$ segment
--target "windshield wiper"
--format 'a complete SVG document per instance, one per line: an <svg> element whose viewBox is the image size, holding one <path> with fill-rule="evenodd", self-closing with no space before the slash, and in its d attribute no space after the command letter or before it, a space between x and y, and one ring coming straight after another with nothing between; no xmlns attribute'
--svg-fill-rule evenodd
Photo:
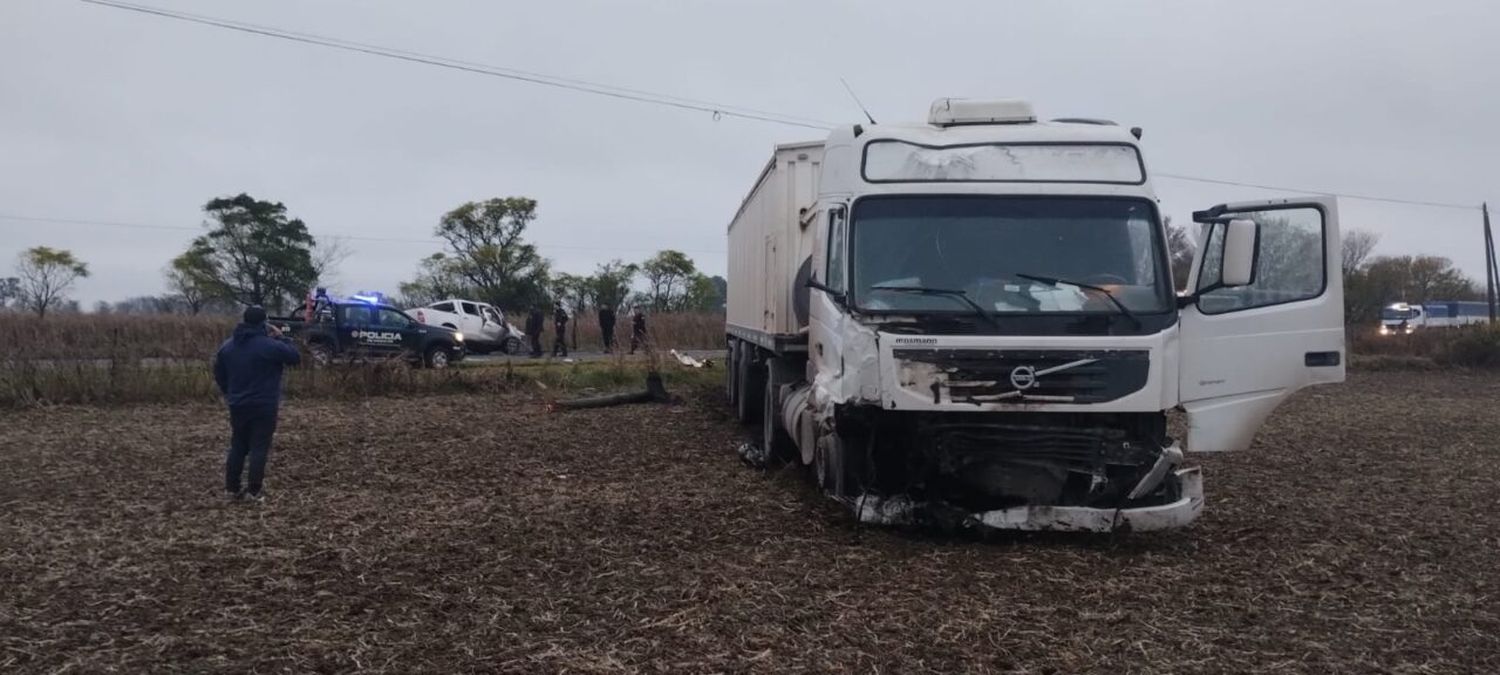
<svg viewBox="0 0 1500 675"><path fill-rule="evenodd" d="M871 289L876 290L938 296L951 297L959 300L974 310L977 315L981 317L994 328L997 333L1003 332L999 322L988 312L964 291L960 289L933 288L918 286L873 285Z"/></svg>
<svg viewBox="0 0 1500 675"><path fill-rule="evenodd" d="M1118 309L1120 314L1130 319L1138 331L1144 324L1110 291L1103 287L1060 278L1020 273L1015 273L1015 277L1040 283L1049 286L1055 287L1060 284L1096 291L1104 295Z"/></svg>

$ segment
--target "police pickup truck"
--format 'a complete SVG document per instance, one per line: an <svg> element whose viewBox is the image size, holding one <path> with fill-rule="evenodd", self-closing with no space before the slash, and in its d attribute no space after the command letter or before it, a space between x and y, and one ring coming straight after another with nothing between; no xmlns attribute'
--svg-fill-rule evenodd
<svg viewBox="0 0 1500 675"><path fill-rule="evenodd" d="M315 366L324 366L340 358L351 360L401 357L414 364L434 368L444 368L465 356L464 337L460 332L437 326L428 326L414 320L400 309L384 303L382 297L357 295L342 299L332 298L320 288L300 311L289 317L277 317L269 320L289 337L305 344Z"/></svg>

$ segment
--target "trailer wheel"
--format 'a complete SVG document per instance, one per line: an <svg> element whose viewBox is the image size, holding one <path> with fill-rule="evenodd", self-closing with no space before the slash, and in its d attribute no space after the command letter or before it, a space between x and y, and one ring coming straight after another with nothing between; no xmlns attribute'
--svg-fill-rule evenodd
<svg viewBox="0 0 1500 675"><path fill-rule="evenodd" d="M754 346L742 345L737 366L737 393L736 410L738 419L745 424L754 424L760 421L763 404L764 371L754 365Z"/></svg>
<svg viewBox="0 0 1500 675"><path fill-rule="evenodd" d="M727 340L726 359L727 366L726 381L726 397L732 407L735 405L736 384L735 375L737 371L737 364L736 357L737 349L736 340L731 338Z"/></svg>

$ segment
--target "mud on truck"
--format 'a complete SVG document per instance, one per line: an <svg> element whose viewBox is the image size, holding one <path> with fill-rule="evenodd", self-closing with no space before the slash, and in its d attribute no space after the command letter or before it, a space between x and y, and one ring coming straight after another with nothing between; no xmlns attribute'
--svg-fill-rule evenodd
<svg viewBox="0 0 1500 675"><path fill-rule="evenodd" d="M1022 530L1156 530L1188 525L1205 504L1201 471L1184 463L1184 452L1243 451L1276 406L1303 386L1343 381L1345 358L1338 217L1333 199L1313 197L1225 204L1194 212L1198 249L1185 293L1175 293L1163 219L1140 148L1141 131L1094 119L1039 120L1025 102L943 99L932 105L926 125L843 125L824 140L778 146L729 226L728 391L737 417L758 427L760 460L778 457L810 465L821 487L869 522L895 522L938 513L969 525ZM1167 412L1176 409L1186 417L1185 438L1169 434Z"/></svg>

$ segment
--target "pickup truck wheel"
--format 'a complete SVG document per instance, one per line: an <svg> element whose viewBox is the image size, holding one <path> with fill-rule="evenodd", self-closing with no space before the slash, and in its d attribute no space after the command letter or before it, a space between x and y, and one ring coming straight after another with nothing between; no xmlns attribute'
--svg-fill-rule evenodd
<svg viewBox="0 0 1500 675"><path fill-rule="evenodd" d="M518 355L522 349L522 341L514 336L510 336L505 339L503 343L503 352L510 355Z"/></svg>
<svg viewBox="0 0 1500 675"><path fill-rule="evenodd" d="M315 343L309 346L309 352L311 359L311 364L316 368L324 368L329 366L333 360L333 351L328 345L321 343Z"/></svg>
<svg viewBox="0 0 1500 675"><path fill-rule="evenodd" d="M441 369L449 367L450 363L448 350L441 346L433 346L427 351L424 360L424 362L428 368Z"/></svg>

